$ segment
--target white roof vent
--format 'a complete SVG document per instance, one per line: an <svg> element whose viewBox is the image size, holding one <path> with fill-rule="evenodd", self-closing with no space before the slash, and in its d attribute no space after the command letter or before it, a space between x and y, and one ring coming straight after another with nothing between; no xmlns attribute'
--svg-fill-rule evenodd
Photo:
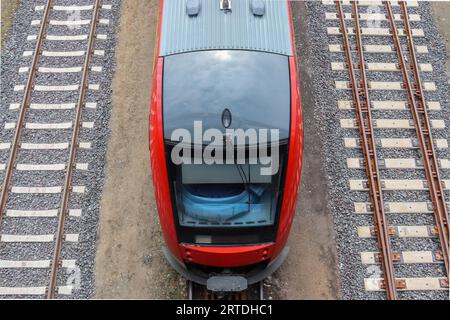
<svg viewBox="0 0 450 320"><path fill-rule="evenodd" d="M232 7L232 3L231 0L220 0L220 10L229 11L231 11Z"/></svg>
<svg viewBox="0 0 450 320"><path fill-rule="evenodd" d="M201 4L200 0L187 0L186 5L186 10L187 14L191 17L193 17L197 16L200 12L201 8Z"/></svg>
<svg viewBox="0 0 450 320"><path fill-rule="evenodd" d="M251 3L251 8L253 15L258 16L263 16L265 13L265 2L262 0L252 0Z"/></svg>

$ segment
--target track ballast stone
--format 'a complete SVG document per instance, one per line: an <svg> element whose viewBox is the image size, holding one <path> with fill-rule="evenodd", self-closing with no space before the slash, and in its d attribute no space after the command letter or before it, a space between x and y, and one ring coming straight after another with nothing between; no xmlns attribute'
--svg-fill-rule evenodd
<svg viewBox="0 0 450 320"><path fill-rule="evenodd" d="M314 106L302 106L306 108L314 108L316 112L316 123L325 147L323 156L328 176L329 194L329 206L333 214L339 262L342 294L344 299L385 299L385 292L368 292L364 290L364 278L381 277L380 267L376 265L364 266L361 262L360 251L378 251L376 239L360 239L357 234L357 227L373 225L373 214L354 214L354 202L370 202L369 193L351 191L349 187L349 179L367 179L365 171L361 169L347 169L346 158L362 158L361 149L349 149L344 147L344 137L359 137L358 130L340 128L340 118L356 119L355 110L342 111L337 108L337 100L351 100L351 90L335 90L335 80L348 81L348 71L331 71L331 62L344 62L345 54L329 52L328 44L342 44L342 36L329 36L326 27L338 27L338 20L331 21L325 20L325 12L335 12L335 5L324 6L321 1L306 2L307 12L307 23L310 31L311 41L308 53L311 64L308 68L313 80L312 87L315 98ZM446 58L445 46L433 20L430 4L421 2L418 8L408 8L410 14L420 14L422 21L412 23L412 28L424 28L425 38L414 38L416 45L427 45L430 51L428 54L418 54L418 63L432 63L433 73L421 72L422 81L432 81L436 83L437 92L425 92L426 101L439 101L442 107L441 111L429 112L430 119L444 119L447 128L438 130L433 129L433 138L449 139L450 111L448 107L449 97L449 88L445 62ZM411 277L444 276L443 265L416 264L414 265L400 265L395 267L397 277ZM404 239L392 238L392 250L438 250L440 245L438 239ZM388 221L393 225L432 225L434 221L432 214L388 214ZM411 191L396 192L384 192L385 201L430 201L428 193ZM382 177L390 179L425 179L424 170L382 170ZM400 299L448 299L448 291L399 292ZM402 81L401 72L368 72L368 80L377 81ZM376 137L390 138L395 137L415 138L415 130L375 130ZM394 158L400 154L404 157L417 158L418 150L400 151L377 148L380 158ZM402 92L383 91L370 93L371 99L380 99L406 100L406 94ZM397 62L396 54L366 54L366 61L371 62ZM364 44L386 44L386 37L363 37ZM394 112L373 111L374 119L393 118ZM409 111L395 111L395 118L411 119ZM449 159L449 149L437 150L438 158ZM449 170L440 170L442 179L449 179ZM360 7L360 13L366 13L366 7ZM393 7L394 13L399 13L399 7ZM349 12L351 6L345 6L344 11ZM351 20L346 20L348 28L352 24ZM388 28L387 22L383 22L382 27ZM352 58L357 62L355 53Z"/></svg>
<svg viewBox="0 0 450 320"><path fill-rule="evenodd" d="M58 298L86 299L95 297L95 283L94 270L100 201L104 180L104 170L109 132L109 122L112 104L112 81L115 69L115 48L121 8L121 0L104 0L102 5L112 5L112 10L100 9L100 19L109 19L109 24L98 24L97 33L108 35L106 40L96 39L94 46L95 50L104 50L104 55L94 55L90 66L102 66L102 72L90 72L88 84L100 84L99 91L88 90L86 102L97 102L97 109L83 108L82 121L95 123L92 129L82 128L79 141L91 143L91 149L78 149L76 163L89 163L88 171L76 170L73 179L73 186L85 186L87 191L83 194L72 193L70 197L70 208L82 209L82 217L67 217L65 225L65 234L79 233L79 241L72 243L65 241L62 248L61 259L75 259L77 264L75 269L60 269L58 275L58 286L74 285L72 295L58 295ZM23 92L14 92L14 85L25 85L28 73L18 73L20 67L30 67L32 57L23 57L23 51L33 51L36 41L27 41L27 36L37 34L40 27L31 25L31 20L41 20L43 11L35 11L36 6L45 5L47 1L36 1L22 1L14 17L12 27L7 35L1 54L1 96L0 119L0 143L7 143L12 141L14 130L5 130L5 123L17 121L18 110L9 110L10 103L21 103ZM0 243L0 260L29 260L50 259L55 243ZM4 217L1 229L1 234L51 234L56 232L57 218L20 218ZM29 286L47 286L49 279L49 269L0 269L0 287ZM29 195L11 194L8 203L8 208L32 210L58 208L61 194ZM64 182L64 172L19 172L15 171L12 181L13 186L62 186ZM31 150L19 150L17 163L49 164L66 163L68 159L68 149L47 151ZM72 122L75 114L73 110L28 110L26 122L39 123ZM24 130L23 142L32 143L61 143L70 141L72 130L45 130L35 133L31 130ZM56 103L69 102L76 103L79 91L61 92L36 92L32 93L32 103ZM49 74L39 73L36 81L36 85L59 85L80 84L82 73ZM86 51L87 41L44 41L43 49L49 51ZM38 66L59 67L75 67L83 65L84 57L42 57ZM56 11L52 10L49 18L53 20L66 20L91 19L92 10L76 12ZM47 35L89 34L89 25L71 30L66 27L50 25ZM55 0L53 5L94 5L94 0ZM0 150L0 163L7 163L9 150ZM0 181L4 180L4 171L0 171ZM21 296L18 298L36 298L36 296Z"/></svg>

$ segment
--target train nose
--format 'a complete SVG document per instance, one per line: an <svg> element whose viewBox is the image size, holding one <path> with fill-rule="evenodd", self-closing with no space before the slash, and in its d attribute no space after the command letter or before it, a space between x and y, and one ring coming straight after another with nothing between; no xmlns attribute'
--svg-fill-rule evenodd
<svg viewBox="0 0 450 320"><path fill-rule="evenodd" d="M240 289L261 282L273 273L280 267L287 257L289 252L289 248L285 247L278 256L269 262L258 263L245 267L221 269L221 272L210 271L206 272L204 266L196 264L185 264L175 258L167 248L163 247L163 251L166 258L170 265L179 273L188 280L201 285L207 286L210 291L233 292L245 290L246 289Z"/></svg>
<svg viewBox="0 0 450 320"><path fill-rule="evenodd" d="M265 245L217 247L189 245L179 245L180 250L183 258L187 263L193 263L212 267L229 268L251 265L269 260L273 254L274 244L265 244Z"/></svg>

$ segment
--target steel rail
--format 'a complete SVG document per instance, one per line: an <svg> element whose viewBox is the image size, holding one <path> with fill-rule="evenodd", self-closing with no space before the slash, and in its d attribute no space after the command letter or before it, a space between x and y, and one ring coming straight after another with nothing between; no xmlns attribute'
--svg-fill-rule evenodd
<svg viewBox="0 0 450 320"><path fill-rule="evenodd" d="M360 75L360 86L358 86L349 39L349 35L347 29L342 5L340 1L335 1L341 29L349 74L351 82L351 87L354 106L357 113L357 120L361 139L361 143L363 151L371 201L374 213L374 220L378 245L381 253L380 258L383 271L384 281L383 286L386 288L387 298L391 300L397 299L397 287L394 272L393 254L391 249L389 229L385 213L379 167L374 133L366 71L365 59L362 44L358 5L356 1L352 1L352 12L355 28L356 46L358 54Z"/></svg>
<svg viewBox="0 0 450 320"><path fill-rule="evenodd" d="M55 244L50 275L50 282L47 293L47 299L54 299L56 295L57 277L60 264L60 257L62 245L64 238L65 219L69 211L69 200L72 187L72 181L74 169L76 165L76 153L79 142L78 140L81 127L82 112L85 105L86 95L88 87L88 81L90 68L90 64L94 51L94 42L96 35L96 31L99 19L101 0L95 0L95 4L93 10L91 24L88 39L88 46L86 52L79 95L76 107L76 112L70 148L69 158L66 170L65 182L62 192L62 198L60 208L58 214L58 225L55 240Z"/></svg>
<svg viewBox="0 0 450 320"><path fill-rule="evenodd" d="M37 67L42 53L42 48L44 41L45 35L48 29L50 12L53 4L53 0L47 0L40 27L37 37L31 65L26 85L24 89L24 96L21 104L18 118L12 143L11 142L10 152L0 195L0 227L2 222L3 217L6 213L6 206L8 201L13 173L14 169L18 150L20 146L25 119L28 110L30 105L31 97L37 75L38 69Z"/></svg>
<svg viewBox="0 0 450 320"><path fill-rule="evenodd" d="M400 3L410 58L410 65L407 64L401 44L391 5L388 1L383 1L387 12L391 32L400 64L400 68L402 72L404 87L407 92L410 110L414 121L415 128L419 142L420 152L426 175L431 198L433 205L436 226L442 249L442 254L448 278L449 264L449 241L448 214L446 205L445 194L440 177L438 161L434 147L431 129L423 87L416 55L414 42L407 9L405 4L402 0ZM409 72L413 73L413 80L410 79Z"/></svg>
<svg viewBox="0 0 450 320"><path fill-rule="evenodd" d="M411 60L415 82L417 86L416 96L419 100L419 113L425 118L425 122L428 127L428 134L424 135L428 138L425 145L428 149L425 157L430 166L428 167L430 180L430 185L433 185L433 191L430 190L437 202L433 202L435 207L437 226L442 248L445 267L448 278L449 270L449 239L448 216L448 212L446 204L445 193L442 183L438 162L431 132L427 110L426 108L427 104L426 102L418 64L408 11L405 2L400 2L402 12L404 19L404 24L407 35L409 51L411 56Z"/></svg>

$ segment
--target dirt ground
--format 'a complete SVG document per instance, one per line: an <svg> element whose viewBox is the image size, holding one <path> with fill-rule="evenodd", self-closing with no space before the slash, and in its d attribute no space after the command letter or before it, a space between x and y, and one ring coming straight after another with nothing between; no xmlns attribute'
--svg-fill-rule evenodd
<svg viewBox="0 0 450 320"><path fill-rule="evenodd" d="M184 282L166 263L160 249L163 242L154 202L148 148L148 121L150 101L150 86L154 48L154 38L157 24L158 0L123 0L117 55L117 66L113 89L114 93L112 109L111 130L107 159L106 182L101 207L99 237L96 261L96 298L123 298L152 299L183 298Z"/></svg>
<svg viewBox="0 0 450 320"><path fill-rule="evenodd" d="M148 151L148 120L150 93L151 68L157 20L158 0L124 0L117 52L117 69L114 84L114 95L111 125L112 131L109 143L105 189L102 203L96 269L97 298L126 298L173 299L186 297L184 281L169 267L162 255L160 248L163 242L154 202ZM312 98L308 93L309 65L301 51L306 50L308 30L302 19L304 3L296 2L293 7L302 84L305 125L305 153L302 186L297 213L289 240L290 254L285 264L268 282L267 292L272 298L291 299L336 299L340 298L332 218L326 207L326 177L320 163L321 142L314 129L313 112L308 106ZM435 14L442 33L449 44L450 30L450 3L433 3Z"/></svg>
<svg viewBox="0 0 450 320"><path fill-rule="evenodd" d="M157 0L124 0L117 55L117 69L114 84L114 93L112 119L112 132L108 150L106 181L101 210L98 249L96 263L96 286L97 298L128 298L173 299L186 297L184 281L173 272L163 258L160 248L163 242L154 202L148 151L148 120L150 93L151 65L157 16ZM268 297L284 299L338 299L337 278L331 215L326 209L326 193L325 174L316 160L320 153L321 144L311 125L305 125L305 136L306 140L304 169L300 202L289 242L290 254L285 264L267 283ZM302 13L302 4L298 4L294 13L300 22ZM303 117L312 119L313 110L306 109ZM308 105L307 83L304 89L304 105ZM303 71L302 79L308 79L308 73ZM299 28L303 34L306 28Z"/></svg>
<svg viewBox="0 0 450 320"><path fill-rule="evenodd" d="M276 274L275 278L281 282L279 288L279 299L339 299L339 281L337 267L336 245L334 241L333 218L327 207L327 194L326 175L322 167L321 159L322 143L315 128L317 124L314 120L314 113L310 87L311 70L307 52L309 30L304 18L305 7L303 2L295 2L292 7L293 18L296 37L297 54L300 71L304 125L304 152L302 180L297 211L288 244L290 248L289 256L285 263Z"/></svg>
<svg viewBox="0 0 450 320"><path fill-rule="evenodd" d="M5 37L6 33L7 33L11 26L12 20L13 15L19 4L19 0L1 0L1 46L3 46L3 44Z"/></svg>
<svg viewBox="0 0 450 320"><path fill-rule="evenodd" d="M447 52L450 53L450 1L444 1L436 2L436 1L432 3L433 13L439 29L440 33L444 40L446 45ZM447 69L450 77L450 55L448 53L447 63Z"/></svg>

